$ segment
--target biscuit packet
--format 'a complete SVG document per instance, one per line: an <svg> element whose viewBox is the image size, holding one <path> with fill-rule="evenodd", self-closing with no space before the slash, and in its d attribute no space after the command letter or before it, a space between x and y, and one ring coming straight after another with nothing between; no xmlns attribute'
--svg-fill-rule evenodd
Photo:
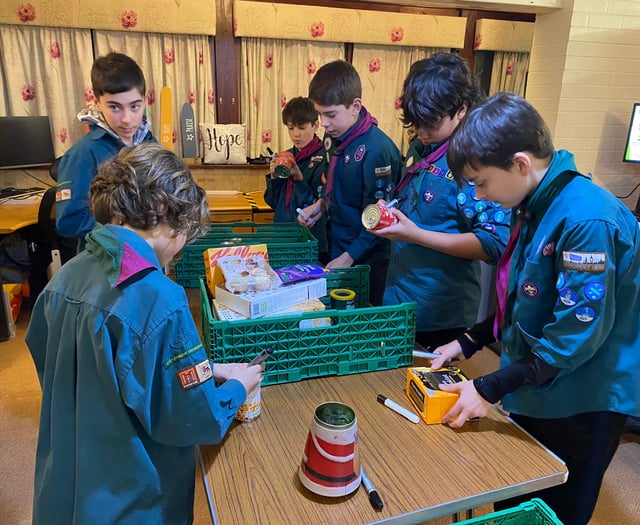
<svg viewBox="0 0 640 525"><path fill-rule="evenodd" d="M224 285L226 289L233 293L242 293L267 290L279 287L282 283L278 275L271 267L261 254L248 254L244 256L238 255L225 256L218 258L217 263L224 277Z"/></svg>

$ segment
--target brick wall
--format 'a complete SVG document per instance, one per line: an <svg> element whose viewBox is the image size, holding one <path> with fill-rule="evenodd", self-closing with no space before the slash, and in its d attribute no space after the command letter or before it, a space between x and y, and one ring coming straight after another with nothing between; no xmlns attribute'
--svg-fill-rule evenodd
<svg viewBox="0 0 640 525"><path fill-rule="evenodd" d="M574 152L579 171L592 173L596 182L620 197L627 196L640 181L640 165L621 162L633 102L640 102L640 0L569 0L566 7L559 11L537 16L535 26L526 97L541 113L551 128L556 148ZM623 201L632 209L640 193L640 189Z"/></svg>

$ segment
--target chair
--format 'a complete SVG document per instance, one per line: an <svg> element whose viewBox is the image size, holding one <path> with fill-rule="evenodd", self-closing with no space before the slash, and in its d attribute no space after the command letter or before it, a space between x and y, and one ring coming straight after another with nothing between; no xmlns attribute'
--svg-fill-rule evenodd
<svg viewBox="0 0 640 525"><path fill-rule="evenodd" d="M55 218L56 186L48 188L44 193L39 206L38 215L38 228L41 236L40 240L41 250L39 250L44 268L46 268L47 277L50 279L60 267L77 253L77 239L60 236L57 232ZM60 157L55 159L51 165L49 172L52 179L57 181L59 163L61 158Z"/></svg>

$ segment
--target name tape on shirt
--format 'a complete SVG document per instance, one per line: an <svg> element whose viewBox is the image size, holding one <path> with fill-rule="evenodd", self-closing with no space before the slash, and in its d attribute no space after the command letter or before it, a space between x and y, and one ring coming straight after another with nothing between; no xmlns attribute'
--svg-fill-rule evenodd
<svg viewBox="0 0 640 525"><path fill-rule="evenodd" d="M182 370L177 373L181 386L184 390L192 388L201 384L213 377L213 373L211 364L208 359L201 362L188 368Z"/></svg>
<svg viewBox="0 0 640 525"><path fill-rule="evenodd" d="M380 167L376 167L375 170L375 177L385 177L391 175L391 165L386 165L388 166Z"/></svg>
<svg viewBox="0 0 640 525"><path fill-rule="evenodd" d="M55 197L56 202L58 202L71 199L71 189L65 188L67 189L63 189L56 192Z"/></svg>
<svg viewBox="0 0 640 525"><path fill-rule="evenodd" d="M563 263L563 267L566 269L589 272L603 272L606 268L606 254L603 252L584 252L562 251Z"/></svg>

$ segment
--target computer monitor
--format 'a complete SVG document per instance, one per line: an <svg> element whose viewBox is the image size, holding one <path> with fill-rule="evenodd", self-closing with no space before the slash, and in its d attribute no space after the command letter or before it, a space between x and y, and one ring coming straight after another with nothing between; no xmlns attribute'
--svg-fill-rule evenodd
<svg viewBox="0 0 640 525"><path fill-rule="evenodd" d="M625 147L623 159L624 162L640 162L640 103L635 103L633 109L631 116Z"/></svg>
<svg viewBox="0 0 640 525"><path fill-rule="evenodd" d="M33 167L50 164L55 158L50 125L48 116L23 116L19 117L0 117L0 169Z"/></svg>

